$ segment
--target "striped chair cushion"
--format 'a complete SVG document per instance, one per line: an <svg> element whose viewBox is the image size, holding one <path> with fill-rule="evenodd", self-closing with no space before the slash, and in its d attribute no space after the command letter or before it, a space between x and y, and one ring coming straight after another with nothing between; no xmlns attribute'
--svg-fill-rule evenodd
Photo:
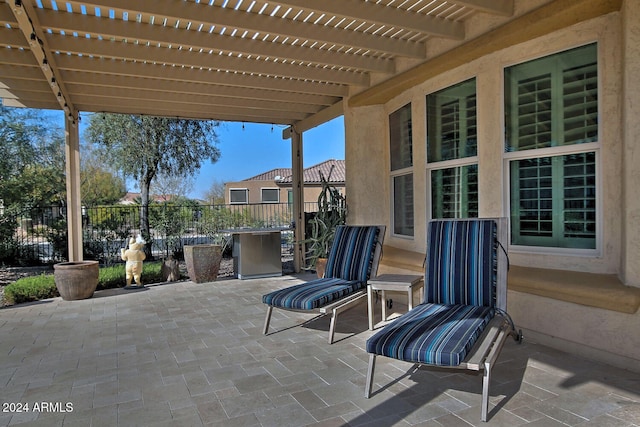
<svg viewBox="0 0 640 427"><path fill-rule="evenodd" d="M341 278L347 280L355 280L366 282L369 278L371 270L373 258L378 238L379 230L378 226L338 226L336 231L333 243L328 258L324 277Z"/></svg>
<svg viewBox="0 0 640 427"><path fill-rule="evenodd" d="M461 363L495 313L493 308L470 305L447 305L424 303L394 321L367 340L366 345L366 352L410 362L442 366L456 366Z"/></svg>
<svg viewBox="0 0 640 427"><path fill-rule="evenodd" d="M494 306L497 275L497 226L494 220L474 220L434 221L429 223L427 234L427 254L425 278L425 302L441 304L463 304L485 306Z"/></svg>
<svg viewBox="0 0 640 427"><path fill-rule="evenodd" d="M292 286L263 295L262 299L265 304L286 309L299 310L312 310L323 306L354 292L364 288L366 282L354 281L349 281L339 278L322 278L297 285Z"/></svg>

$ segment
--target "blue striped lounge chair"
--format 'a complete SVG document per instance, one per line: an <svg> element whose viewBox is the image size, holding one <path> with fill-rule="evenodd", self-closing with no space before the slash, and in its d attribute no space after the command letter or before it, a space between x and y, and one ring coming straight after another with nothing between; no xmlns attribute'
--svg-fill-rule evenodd
<svg viewBox="0 0 640 427"><path fill-rule="evenodd" d="M366 288L368 279L377 272L385 230L385 226L348 226L344 225L337 228L327 261L324 277L300 284L277 290L262 296L263 303L267 305L267 311L264 328L264 335L268 333L270 320L273 308L294 311L318 311L321 315L332 314L329 332L329 344L333 343L336 321L339 313L350 308L366 296Z"/></svg>
<svg viewBox="0 0 640 427"><path fill-rule="evenodd" d="M414 363L414 369L422 365L483 371L482 421L487 421L490 376L492 368L507 337L511 334L519 343L522 337L505 311L506 307L507 251L500 241L506 243L506 218L496 219L436 220L429 222L427 229L427 250L425 264L424 300L420 305L393 321L367 340L365 349L369 354L369 363L365 388L365 396L370 398L377 355Z"/></svg>

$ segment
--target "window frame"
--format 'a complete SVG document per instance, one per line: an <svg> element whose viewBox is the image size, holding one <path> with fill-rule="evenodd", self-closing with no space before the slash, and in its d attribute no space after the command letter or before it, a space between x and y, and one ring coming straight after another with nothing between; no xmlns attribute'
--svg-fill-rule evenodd
<svg viewBox="0 0 640 427"><path fill-rule="evenodd" d="M280 189L276 187L262 187L260 190L261 199L261 203L266 204L276 204L280 203ZM267 190L275 190L276 192L277 200L273 201L269 200L265 200L264 195L264 191Z"/></svg>
<svg viewBox="0 0 640 427"><path fill-rule="evenodd" d="M424 145L426 155L425 158L426 182L426 215L428 220L434 219L433 212L434 212L432 183L432 172L438 170L461 168L466 166L475 165L478 169L478 176L480 171L479 158L479 148L477 128L478 102L478 97L477 76L472 76L432 91L424 95L425 107L425 119L426 139ZM434 161L429 161L430 154L429 139L429 104L427 100L429 96L455 87L471 81L474 83L476 104L475 106L476 112L475 120L476 132L476 155ZM480 202L480 196L478 191L478 205ZM465 113L465 122L467 117Z"/></svg>
<svg viewBox="0 0 640 427"><path fill-rule="evenodd" d="M598 125L596 141L574 143L567 145L555 145L538 148L527 148L512 151L508 151L506 125L507 93L504 91L502 105L503 111L502 118L505 131L503 135L503 175L504 179L503 194L504 205L506 210L505 214L509 219L510 225L509 230L510 252L517 253L595 257L602 257L603 231L603 194L601 158L602 139L603 127L600 118L602 114L602 67L600 51L600 44L595 40L576 46L571 46L539 56L515 63L506 65L502 68L502 87L506 88L506 72L507 68L570 51L574 49L594 44L596 48L597 93ZM516 244L511 243L513 229L511 215L512 209L511 188L512 184L511 169L511 161L541 158L560 157L575 154L585 154L594 152L595 158L595 223L596 227L594 248L566 248L562 247Z"/></svg>
<svg viewBox="0 0 640 427"><path fill-rule="evenodd" d="M413 158L413 120L413 102L408 102L389 113L387 119L389 142L388 146L389 150L389 168L390 190L390 210L391 234L395 237L411 240L415 238L415 182ZM393 142L392 133L391 119L394 114L399 113L404 109L408 109L410 116L410 148L411 152L410 157L410 165L394 169L393 162L394 151L392 146ZM397 225L406 226L406 224L397 224L396 217L397 210L396 207L396 195L395 186L396 178L410 176L412 181L411 194L412 198L410 206L405 206L412 211L407 217L410 218L411 224L407 227L411 229L411 234L404 234L397 232Z"/></svg>
<svg viewBox="0 0 640 427"><path fill-rule="evenodd" d="M249 203L249 194L248 188L244 187L246 188L230 188L229 191L229 204L236 205L250 204ZM245 201L243 202L233 202L231 194L235 191L239 192L243 191L245 195Z"/></svg>
<svg viewBox="0 0 640 427"><path fill-rule="evenodd" d="M406 173L401 173L397 171L390 176L391 182L390 186L391 192L391 212L392 234L395 237L410 239L414 239L415 235L415 178L413 172L413 168L407 168L399 171L403 171ZM412 234L402 234L396 231L396 214L397 210L395 206L396 195L395 186L396 178L401 178L404 177L410 177L412 181L411 191L412 200L410 206L405 206L411 209L409 216L411 219L410 229Z"/></svg>

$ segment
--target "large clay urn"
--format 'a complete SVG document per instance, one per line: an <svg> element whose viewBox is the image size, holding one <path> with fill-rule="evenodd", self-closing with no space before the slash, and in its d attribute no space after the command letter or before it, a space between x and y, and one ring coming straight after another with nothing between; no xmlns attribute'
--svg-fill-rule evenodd
<svg viewBox="0 0 640 427"><path fill-rule="evenodd" d="M219 270L222 257L222 246L213 244L203 244L199 245L184 245L184 256L188 274L191 281L199 283L215 281L218 275Z"/></svg>
<svg viewBox="0 0 640 427"><path fill-rule="evenodd" d="M78 261L58 263L54 265L54 280L61 297L65 300L77 300L86 299L92 297L98 285L99 271L99 266L98 261L89 261Z"/></svg>

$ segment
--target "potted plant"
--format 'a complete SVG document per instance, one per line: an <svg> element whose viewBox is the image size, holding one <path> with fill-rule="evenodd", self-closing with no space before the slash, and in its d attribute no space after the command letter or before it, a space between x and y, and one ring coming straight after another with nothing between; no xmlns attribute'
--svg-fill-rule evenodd
<svg viewBox="0 0 640 427"><path fill-rule="evenodd" d="M230 240L220 229L221 223L213 216L199 225L199 231L206 235L212 243L206 244L184 245L184 258L190 280L196 283L215 281L218 275L223 255L230 244Z"/></svg>
<svg viewBox="0 0 640 427"><path fill-rule="evenodd" d="M68 301L86 299L92 297L97 287L99 278L99 266L98 261L86 260L88 261L75 261L59 263L54 265L54 278L56 286L62 298Z"/></svg>
<svg viewBox="0 0 640 427"><path fill-rule="evenodd" d="M222 257L222 246L215 244L199 244L195 245L184 245L184 251L185 263L190 280L196 283L210 282L216 280L219 270Z"/></svg>
<svg viewBox="0 0 640 427"><path fill-rule="evenodd" d="M310 232L309 237L304 240L306 247L307 269L316 271L319 277L323 277L327 258L334 239L335 232L337 227L346 223L347 208L345 196L334 186L332 186L324 176L320 174L322 188L318 198L317 207L317 212L309 221Z"/></svg>

